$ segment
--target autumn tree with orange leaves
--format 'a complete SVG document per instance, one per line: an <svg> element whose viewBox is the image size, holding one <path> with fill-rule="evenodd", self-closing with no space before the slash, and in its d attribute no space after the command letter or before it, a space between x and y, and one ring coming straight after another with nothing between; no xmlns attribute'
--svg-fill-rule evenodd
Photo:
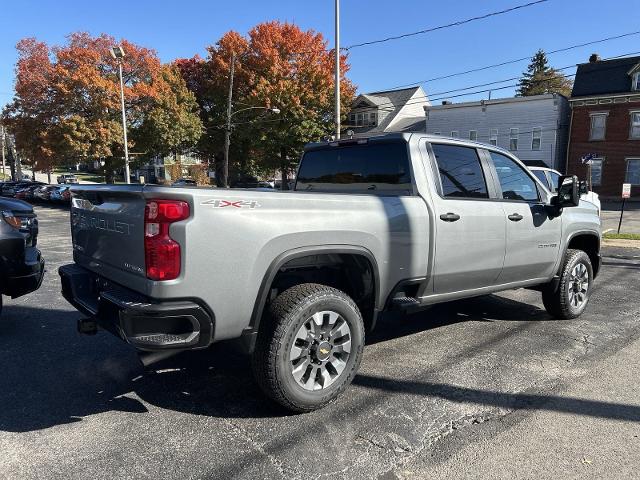
<svg viewBox="0 0 640 480"><path fill-rule="evenodd" d="M105 173L108 182L112 180L114 171L123 165L123 135L121 122L118 69L116 61L110 56L109 49L118 42L107 34L93 37L86 33L76 33L69 36L67 44L51 48L35 39L23 39L17 46L19 56L16 68L16 94L12 103L4 110L3 121L15 136L17 148L34 163L34 169L49 170L52 166L75 161L102 159L105 163ZM131 130L129 148L135 153L147 155L162 154L195 144L202 131L194 95L187 88L181 76L172 68L162 66L154 51L122 40L120 44L126 53L123 63L123 73L128 126ZM150 149L141 152L138 146Z"/></svg>
<svg viewBox="0 0 640 480"><path fill-rule="evenodd" d="M200 147L209 158L221 158L229 73L231 56L235 56L233 103L234 111L248 107L275 107L281 110L279 114L264 115L258 110L250 110L235 117L230 156L236 172L264 172L277 169L285 175L295 166L305 143L331 135L335 128L333 111L334 105L334 56L322 34L309 30L304 32L296 25L274 21L260 24L252 29L246 38L235 32L228 32L214 45L209 47L206 60L196 58L176 61L184 78L197 97L207 134L201 138ZM355 91L354 85L344 77L349 68L346 55L341 55L341 87L342 115L346 115Z"/></svg>

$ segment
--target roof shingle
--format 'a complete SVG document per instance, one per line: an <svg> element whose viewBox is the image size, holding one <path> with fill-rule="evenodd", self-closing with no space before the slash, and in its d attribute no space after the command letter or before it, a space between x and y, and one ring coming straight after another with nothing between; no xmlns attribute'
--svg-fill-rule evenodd
<svg viewBox="0 0 640 480"><path fill-rule="evenodd" d="M640 63L640 56L586 63L578 65L576 76L572 92L572 97L580 97L607 94L626 93L631 91L631 77L627 74L632 68Z"/></svg>

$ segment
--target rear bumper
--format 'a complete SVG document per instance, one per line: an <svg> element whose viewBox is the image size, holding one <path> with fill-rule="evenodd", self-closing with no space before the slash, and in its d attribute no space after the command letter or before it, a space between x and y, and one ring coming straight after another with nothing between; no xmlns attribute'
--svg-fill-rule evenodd
<svg viewBox="0 0 640 480"><path fill-rule="evenodd" d="M45 268L45 263L39 250L34 247L24 247L24 239L20 238L10 244L5 241L0 249L4 252L0 264L0 272L3 278L0 281L0 293L15 298L25 295L38 289L41 285L44 276Z"/></svg>
<svg viewBox="0 0 640 480"><path fill-rule="evenodd" d="M213 315L197 302L190 300L168 301L157 301L108 281L96 274L74 264L59 267L63 297L80 311L95 320L99 326L141 350L149 351L173 349L191 349L206 348L212 343L214 320Z"/></svg>

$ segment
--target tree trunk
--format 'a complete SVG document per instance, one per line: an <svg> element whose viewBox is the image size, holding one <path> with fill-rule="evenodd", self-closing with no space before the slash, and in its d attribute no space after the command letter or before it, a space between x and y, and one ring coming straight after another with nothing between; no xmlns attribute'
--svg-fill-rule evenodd
<svg viewBox="0 0 640 480"><path fill-rule="evenodd" d="M280 152L281 173L282 189L284 191L289 190L288 179L288 172L287 153L285 147L281 147Z"/></svg>
<svg viewBox="0 0 640 480"><path fill-rule="evenodd" d="M7 150L7 159L9 164L11 177L11 180L16 180L15 158L14 152L9 143Z"/></svg>
<svg viewBox="0 0 640 480"><path fill-rule="evenodd" d="M105 183L109 184L113 184L114 182L114 173L113 166L114 164L113 157L105 157L104 171L105 177Z"/></svg>

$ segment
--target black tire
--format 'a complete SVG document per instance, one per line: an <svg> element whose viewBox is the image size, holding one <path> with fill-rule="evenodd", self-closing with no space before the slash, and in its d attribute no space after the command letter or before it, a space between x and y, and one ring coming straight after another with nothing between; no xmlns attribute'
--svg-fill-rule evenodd
<svg viewBox="0 0 640 480"><path fill-rule="evenodd" d="M545 309L552 317L560 319L571 319L576 318L582 314L588 303L593 287L593 280L594 278L592 265L588 255L584 251L569 249L566 254L562 270L560 274L560 282L556 290L549 286L542 290L542 298ZM584 300L578 304L571 301L575 296L575 292L573 297L571 292L574 288L574 284L572 281L572 272L581 264L586 270L586 274L588 281L585 293L581 294Z"/></svg>
<svg viewBox="0 0 640 480"><path fill-rule="evenodd" d="M275 299L262 322L252 360L253 371L257 382L267 396L288 410L299 413L312 411L321 408L337 398L353 380L360 365L365 339L364 324L358 308L351 298L341 291L324 285L307 283L294 286L285 291ZM299 341L296 337L305 325L310 325L311 315L327 311L335 312L348 325L351 348L342 371L334 376L331 383L316 390L307 390L294 378L290 356L294 343ZM330 356L326 361L330 363L334 359ZM315 364L309 364L308 368L313 368Z"/></svg>
<svg viewBox="0 0 640 480"><path fill-rule="evenodd" d="M2 294L0 294L0 316L2 313L3 305L3 301Z"/></svg>

